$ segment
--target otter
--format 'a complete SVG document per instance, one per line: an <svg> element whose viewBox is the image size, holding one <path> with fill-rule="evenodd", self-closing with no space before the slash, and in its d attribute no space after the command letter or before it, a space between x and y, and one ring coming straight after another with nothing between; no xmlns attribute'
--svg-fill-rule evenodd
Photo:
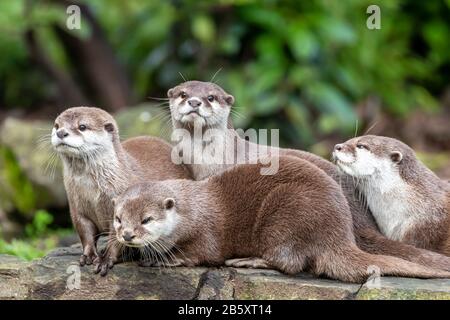
<svg viewBox="0 0 450 320"><path fill-rule="evenodd" d="M373 254L391 255L424 265L450 271L450 258L443 255L390 239L381 234L375 221L369 210L360 202L356 194L353 180L349 177L340 175L339 171L336 165L318 156L308 152L299 150L269 147L261 153L259 146L240 137L233 128L230 116L231 108L234 103L234 97L214 83L197 81L188 81L168 90L169 103L174 133L180 128L189 133L187 137L183 135L180 142L174 147L173 156L177 157L181 150L193 150L194 157L196 152L205 153L223 152L223 159L237 159L236 155L251 163L262 156L271 155L290 155L306 160L315 166L316 170L322 170L341 185L341 190L345 195L352 214L357 245L363 250ZM221 173L233 167L238 163L185 162L187 161L181 160L189 169L195 180L201 180ZM199 126L202 133L211 128L215 131L216 144L213 140L198 143L196 133ZM225 145L224 150L216 149L217 145ZM196 145L203 145L203 149L199 151Z"/></svg>
<svg viewBox="0 0 450 320"><path fill-rule="evenodd" d="M130 185L147 180L182 179L191 177L184 166L174 165L170 160L171 145L158 138L143 136L129 139L121 144L117 123L111 115L102 109L91 107L74 107L66 110L57 117L51 135L51 142L55 150L62 160L64 182L69 204L71 218L82 243L83 253L80 259L80 266L94 264L98 267L102 258L97 251L96 245L98 238L112 230L113 212L114 208L112 199L127 189ZM105 259L114 261L118 259L118 249L112 246L105 255Z"/></svg>
<svg viewBox="0 0 450 320"><path fill-rule="evenodd" d="M356 179L359 192L361 192L377 223L384 235L391 239L401 241L419 247L450 255L450 186L447 182L440 179L417 158L414 151L406 144L396 139L382 136L367 135L354 138L335 146L333 153L333 157L336 163L344 173Z"/></svg>
<svg viewBox="0 0 450 320"><path fill-rule="evenodd" d="M277 269L288 274L296 274L304 270L346 282L364 282L371 275L370 268L379 268L380 274L426 278L450 277L450 272L430 268L391 256L374 255L364 252L357 247L352 230L351 213L338 184L326 174L307 161L288 156L277 159L281 166L275 175L260 175L260 164L239 165L223 173L202 181L182 180L173 180L146 182L132 186L115 199L114 228L117 242L130 247L150 247L167 257L154 265L185 266L220 266L230 259L241 261L253 256L252 265L257 261L264 266Z"/></svg>

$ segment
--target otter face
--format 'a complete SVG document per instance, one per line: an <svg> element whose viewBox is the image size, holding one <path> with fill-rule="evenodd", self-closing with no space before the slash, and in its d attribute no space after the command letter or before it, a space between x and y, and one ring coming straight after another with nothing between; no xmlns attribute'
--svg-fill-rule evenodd
<svg viewBox="0 0 450 320"><path fill-rule="evenodd" d="M230 110L234 102L234 97L228 94L220 87L214 83L195 81L188 81L168 90L168 94L170 105L171 113L174 120L183 124L194 125L202 127L214 127L225 124L226 125Z"/></svg>
<svg viewBox="0 0 450 320"><path fill-rule="evenodd" d="M157 196L153 194L136 194L132 189L131 192L121 196L116 200L113 226L115 231L117 240L124 245L135 247L142 247L156 243L166 242L173 243L173 232L178 223L179 218L176 210L174 198Z"/></svg>
<svg viewBox="0 0 450 320"><path fill-rule="evenodd" d="M399 148L399 142L390 138L367 135L368 136L357 137L335 146L332 157L334 161L342 171L351 176L359 178L367 178L379 174L398 173L398 167L401 163L403 159L403 154Z"/></svg>
<svg viewBox="0 0 450 320"><path fill-rule="evenodd" d="M113 118L107 113L101 109L84 107L77 107L68 109L58 116L53 127L51 135L51 142L55 151L63 155L74 157L82 157L106 149L113 148L113 133L117 134L117 127Z"/></svg>

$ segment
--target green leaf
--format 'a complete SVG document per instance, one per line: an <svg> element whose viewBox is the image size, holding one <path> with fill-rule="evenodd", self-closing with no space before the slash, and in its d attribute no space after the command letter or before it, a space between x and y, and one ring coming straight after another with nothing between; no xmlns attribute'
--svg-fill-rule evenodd
<svg viewBox="0 0 450 320"><path fill-rule="evenodd" d="M326 40L333 43L344 44L350 44L355 42L357 38L357 34L349 24L344 21L339 20L336 18L328 16L327 17L323 16L320 21L319 28L320 31ZM361 26L362 29L366 26Z"/></svg>
<svg viewBox="0 0 450 320"><path fill-rule="evenodd" d="M307 29L305 25L300 23L297 23L291 26L288 40L289 46L293 54L297 60L301 61L305 59L312 58L317 52L319 48L319 44L316 37Z"/></svg>
<svg viewBox="0 0 450 320"><path fill-rule="evenodd" d="M331 118L336 118L336 124L339 124L347 126L351 126L355 122L356 118L355 114L350 103L345 96L341 94L338 90L331 86L324 83L315 83L310 85L306 89L306 93L311 102L319 108L323 113L324 111L326 117L322 120L324 123L324 129L328 130L331 123L334 123Z"/></svg>
<svg viewBox="0 0 450 320"><path fill-rule="evenodd" d="M211 18L206 15L196 15L192 23L192 32L194 36L202 42L206 43L210 43L214 41L215 35L215 27L213 22Z"/></svg>

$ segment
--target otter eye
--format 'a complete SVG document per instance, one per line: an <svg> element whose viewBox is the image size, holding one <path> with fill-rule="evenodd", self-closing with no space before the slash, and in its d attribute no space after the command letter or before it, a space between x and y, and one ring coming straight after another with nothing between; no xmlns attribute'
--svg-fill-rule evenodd
<svg viewBox="0 0 450 320"><path fill-rule="evenodd" d="M367 149L368 151L368 147L365 145L361 144L357 144L356 147L359 149Z"/></svg>
<svg viewBox="0 0 450 320"><path fill-rule="evenodd" d="M55 123L54 127L57 131L59 129L59 125L56 123Z"/></svg>
<svg viewBox="0 0 450 320"><path fill-rule="evenodd" d="M181 92L180 97L184 99L188 96L187 95L185 92Z"/></svg>
<svg viewBox="0 0 450 320"><path fill-rule="evenodd" d="M119 223L121 223L121 219L120 218L116 216L116 221Z"/></svg>
<svg viewBox="0 0 450 320"><path fill-rule="evenodd" d="M142 224L146 224L153 220L153 218L152 217L148 217L142 221Z"/></svg>
<svg viewBox="0 0 450 320"><path fill-rule="evenodd" d="M213 102L215 99L216 98L212 95L209 95L207 98L209 102Z"/></svg>
<svg viewBox="0 0 450 320"><path fill-rule="evenodd" d="M78 129L81 131L85 131L87 129L86 125L79 125Z"/></svg>

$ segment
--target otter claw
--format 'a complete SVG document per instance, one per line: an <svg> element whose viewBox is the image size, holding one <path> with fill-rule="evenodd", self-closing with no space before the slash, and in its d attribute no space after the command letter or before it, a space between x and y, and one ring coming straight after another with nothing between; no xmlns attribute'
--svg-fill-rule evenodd
<svg viewBox="0 0 450 320"><path fill-rule="evenodd" d="M79 262L80 266L90 265L93 264L93 263L97 257L96 255L83 255L85 254L81 255Z"/></svg>
<svg viewBox="0 0 450 320"><path fill-rule="evenodd" d="M114 261L112 259L108 258L104 260L100 260L96 263L94 271L97 275L99 272L101 276L106 276L110 268L111 269L112 269L114 265Z"/></svg>

